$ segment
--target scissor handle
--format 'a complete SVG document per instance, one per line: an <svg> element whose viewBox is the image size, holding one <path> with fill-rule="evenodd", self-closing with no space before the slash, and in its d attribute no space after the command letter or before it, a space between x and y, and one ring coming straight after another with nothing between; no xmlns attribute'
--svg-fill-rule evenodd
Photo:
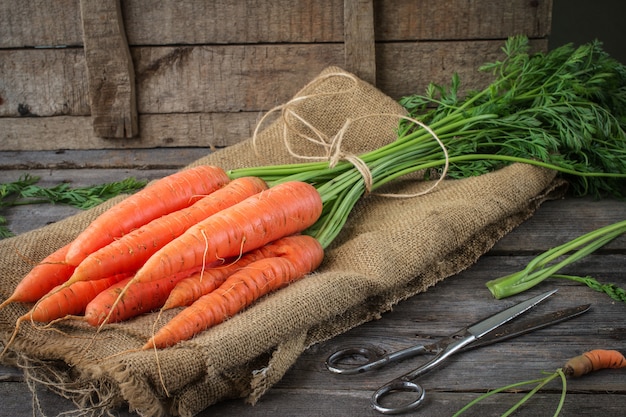
<svg viewBox="0 0 626 417"><path fill-rule="evenodd" d="M350 375L364 372L373 368L375 363L380 359L380 356L374 349L366 347L352 347L339 350L329 356L326 362L326 366L330 372L338 374ZM357 362L359 363L347 365L341 362L348 358L359 361Z"/></svg>
<svg viewBox="0 0 626 417"><path fill-rule="evenodd" d="M417 345L384 355L382 355L370 347L352 347L339 350L329 356L326 362L326 366L332 373L347 375L351 375L373 370L380 368L390 363L428 352L425 346L421 345ZM355 364L344 364L342 361L349 358L357 363Z"/></svg>
<svg viewBox="0 0 626 417"><path fill-rule="evenodd" d="M425 391L420 385L414 382L404 380L399 378L379 388L373 395L371 399L371 404L374 409L383 414L399 414L414 410L420 406L424 400L425 396ZM416 398L413 400L400 406L388 407L382 405L380 400L391 395L398 392L407 393L415 393Z"/></svg>

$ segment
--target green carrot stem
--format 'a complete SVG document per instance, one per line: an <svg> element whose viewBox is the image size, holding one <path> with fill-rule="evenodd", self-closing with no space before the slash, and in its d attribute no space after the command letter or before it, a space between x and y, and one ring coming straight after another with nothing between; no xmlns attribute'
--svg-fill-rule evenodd
<svg viewBox="0 0 626 417"><path fill-rule="evenodd" d="M505 412L502 416L503 417L510 415L526 402L538 391L551 381L560 376L562 381L562 388L563 386L560 403L554 416L557 416L561 409L564 400L566 389L566 381L563 372L559 369L546 377L513 383L487 392L483 394L471 401L455 413L452 417L457 417L481 401L495 394L502 392L507 391L528 385L538 384L519 401Z"/></svg>
<svg viewBox="0 0 626 417"><path fill-rule="evenodd" d="M486 285L494 297L498 299L507 297L524 291L533 287L556 273L563 268L587 256L622 234L626 232L626 220L624 220L595 230L542 253L527 264L526 268L512 274L488 281ZM559 259L568 254L565 258L551 265L550 263Z"/></svg>
<svg viewBox="0 0 626 417"><path fill-rule="evenodd" d="M559 376L563 375L562 380L562 391L561 400L563 400L564 393L566 392L566 383L563 372L559 369L542 380L530 391L519 401L505 412L501 417L507 417L513 413L518 409L525 403L535 394L547 384ZM562 404L560 402L556 412L555 417L559 414Z"/></svg>
<svg viewBox="0 0 626 417"><path fill-rule="evenodd" d="M459 93L460 78L455 74L449 86L429 85L424 93L403 98L400 102L406 109L410 117L429 127L401 118L396 134L397 140L359 156L370 172L361 174L349 161L341 161L332 166L326 161L236 169L229 172L231 178L250 175L264 178L271 186L289 180L305 181L314 185L319 191L325 206L322 217L308 232L321 239L324 247L330 244L340 231L357 201L368 191L372 191L402 176L419 171L428 179L432 170L444 176L443 167L447 167L449 178L464 178L489 172L511 163L522 162L551 169L571 177L572 189L579 195L608 193L621 196L626 174L626 100L623 89L626 84L626 68L603 52L597 42L576 48L569 45L554 50L547 54L529 54L528 38L514 37L507 40L503 48L505 56L502 61L485 64L480 70L493 72L495 80L481 91L470 91L463 99ZM431 131L439 138L445 148L445 153ZM371 189L365 186L371 179Z"/></svg>

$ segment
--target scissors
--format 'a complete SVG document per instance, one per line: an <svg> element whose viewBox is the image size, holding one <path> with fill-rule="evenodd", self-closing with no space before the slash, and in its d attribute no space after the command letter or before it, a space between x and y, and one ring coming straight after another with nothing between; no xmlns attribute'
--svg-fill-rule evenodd
<svg viewBox="0 0 626 417"><path fill-rule="evenodd" d="M517 304L476 323L462 329L435 343L427 345L416 345L382 356L373 349L366 347L341 349L329 356L325 366L333 373L346 375L355 374L377 369L389 364L421 354L435 354L434 357L416 369L389 382L378 389L371 398L371 406L382 414L399 414L416 409L425 399L425 390L414 380L429 372L441 364L452 355L462 350L466 350L506 340L577 316L589 310L589 304L558 311L521 323L508 323L509 321L526 312L558 291L552 290ZM395 392L415 393L415 399L403 405L392 407L382 405L381 400ZM357 365L344 365L347 359L364 358L367 362Z"/></svg>

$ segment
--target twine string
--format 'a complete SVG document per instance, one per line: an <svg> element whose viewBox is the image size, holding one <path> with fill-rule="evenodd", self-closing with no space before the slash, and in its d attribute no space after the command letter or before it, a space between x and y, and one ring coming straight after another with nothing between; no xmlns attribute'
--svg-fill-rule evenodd
<svg viewBox="0 0 626 417"><path fill-rule="evenodd" d="M429 193L436 188L445 177L449 168L449 155L444 143L430 127L415 118L399 114L389 113L373 113L346 120L336 134L330 137L316 127L294 109L294 105L316 98L350 93L357 88L359 80L353 74L338 72L332 72L316 78L304 87L301 91L305 91L330 78L339 76L347 78L353 82L350 88L331 92L321 92L312 94L298 95L287 102L271 109L261 118L253 133L252 144L258 156L257 141L261 127L271 113L280 112L280 117L283 123L282 132L282 139L288 154L297 159L313 161L328 161L330 169L334 167L341 161L346 161L350 163L357 169L364 179L366 194L371 193L374 182L373 176L366 162L361 159L358 155L345 151L342 145L347 132L354 123L381 117L392 117L407 120L419 126L428 132L441 148L444 155L445 162L441 175L427 190L409 194L399 193L394 194L384 193L375 193L379 196L398 198L409 198L423 195ZM290 140L290 135L302 139L315 145L324 151L322 156L308 155L299 153L294 150ZM304 129L298 129L295 125L301 125Z"/></svg>

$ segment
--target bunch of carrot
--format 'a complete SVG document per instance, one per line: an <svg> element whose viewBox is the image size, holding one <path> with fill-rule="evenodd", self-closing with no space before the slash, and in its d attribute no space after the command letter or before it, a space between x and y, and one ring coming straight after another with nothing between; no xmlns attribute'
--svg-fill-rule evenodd
<svg viewBox="0 0 626 417"><path fill-rule="evenodd" d="M29 312L17 320L15 335L23 321L50 323L55 320L78 316L94 326L124 320L149 311L185 306L185 309L146 343L144 348L163 348L187 339L237 313L261 297L315 270L323 260L324 250L317 239L300 233L316 222L322 213L322 202L319 192L307 182L289 181L270 187L258 177L231 178L220 167L200 166L173 174L154 183L110 208L97 218L70 243L51 254L33 268L20 282L10 297L1 304L1 308L12 302L34 303Z"/></svg>
<svg viewBox="0 0 626 417"><path fill-rule="evenodd" d="M211 307L186 319L202 317L205 322L185 330L189 334L202 330L207 322L218 323L268 291L316 268L323 256L323 250L338 236L354 206L361 197L407 174L441 169L441 174L459 178L481 174L514 162L538 165L578 179L580 195L588 192L620 194L626 173L626 103L624 66L606 54L597 43L574 49L571 45L543 54L530 54L528 38L512 37L504 44L505 59L483 66L497 77L486 89L461 96L458 75L448 88L431 83L425 93L405 98L401 103L412 116L401 123L395 141L348 160L311 162L235 169L226 173L217 167L202 167L168 177L125 200L95 221L76 240L33 269L33 274L46 274L45 286L28 276L24 282L36 281L24 296L13 295L8 301L36 302L34 309L21 320L27 320L54 295L79 292L104 293L94 286L101 279L117 280L101 283L117 293L105 310L85 306L85 317L97 324L127 317L118 308L141 311L159 303L143 290L139 292L146 305L133 304L130 299L137 286L158 287L161 294L193 277L210 288ZM230 268L232 263L247 262L251 263L208 284L209 271ZM261 249L280 240L280 246L270 258ZM238 194L246 180L262 187ZM177 336L165 333L163 346L175 343ZM261 258L252 260L246 256L257 249ZM299 240L310 249L302 249L291 241ZM50 306L46 318L67 314L53 314ZM162 346L157 342L148 342L146 346ZM218 297L223 306L214 307Z"/></svg>

